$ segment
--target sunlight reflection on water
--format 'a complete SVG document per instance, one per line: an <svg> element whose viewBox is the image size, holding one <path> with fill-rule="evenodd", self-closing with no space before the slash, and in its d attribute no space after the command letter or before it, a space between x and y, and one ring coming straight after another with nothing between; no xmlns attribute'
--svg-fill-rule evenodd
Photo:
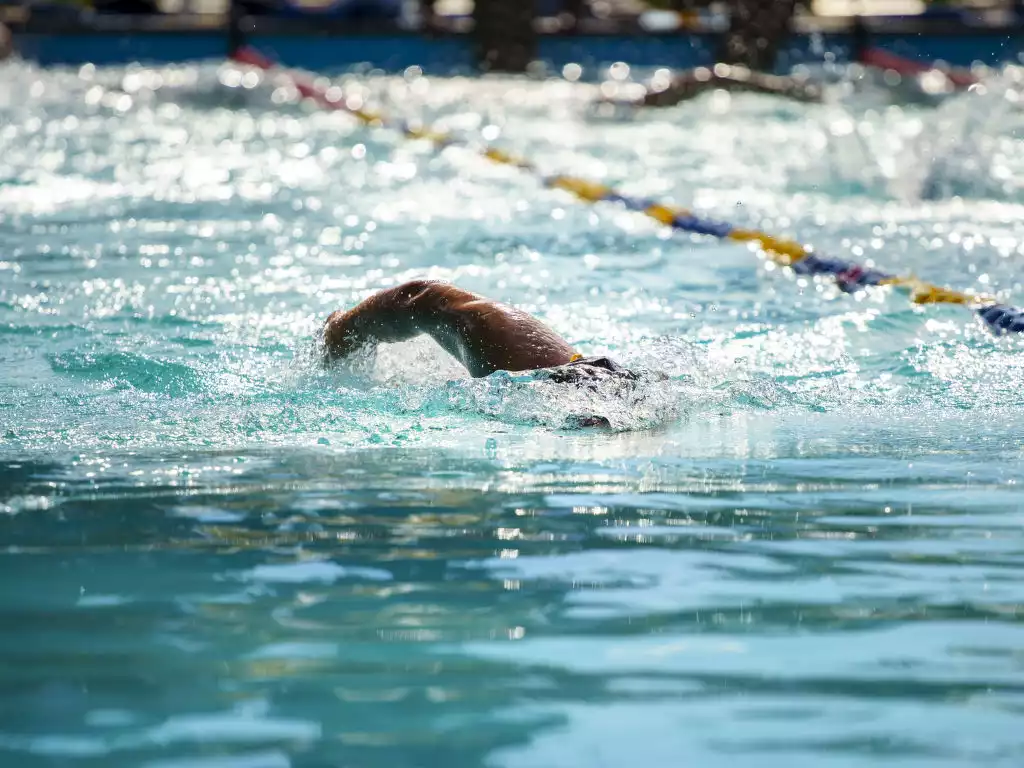
<svg viewBox="0 0 1024 768"><path fill-rule="evenodd" d="M5 764L231 768L378 766L656 765L1014 765L1020 750L1021 462L1024 458L1020 340L994 337L958 307L915 308L886 289L854 295L765 266L746 247L675 235L612 205L585 206L457 147L441 151L293 102L285 87L220 66L47 70L7 62L0 97L0 551L1 754ZM826 252L1021 302L1022 225L1017 69L1005 70L988 90L931 107L889 105L876 92L838 85L824 106L790 106L755 97L709 100L628 121L595 120L586 109L591 87L501 79L342 77L343 85L371 103L527 154L545 169L592 177L742 224L798 237ZM311 341L322 318L382 287L417 276L450 280L539 314L581 350L669 376L646 381L625 401L502 376L473 381L431 341L393 345L356 373L324 372L311 364ZM564 430L565 420L587 408L607 412L615 430Z"/></svg>

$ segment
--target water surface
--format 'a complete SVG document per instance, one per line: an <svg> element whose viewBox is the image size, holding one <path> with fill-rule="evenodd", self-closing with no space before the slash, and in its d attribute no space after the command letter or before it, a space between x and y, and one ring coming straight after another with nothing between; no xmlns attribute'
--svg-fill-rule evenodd
<svg viewBox="0 0 1024 768"><path fill-rule="evenodd" d="M0 758L11 767L265 768L347 766L1018 766L1024 754L1024 540L1022 342L994 336L958 307L917 308L886 290L854 296L768 268L746 247L673 234L612 205L586 206L458 147L440 152L296 102L282 85L210 65L166 69L44 70L8 62L0 92ZM633 120L602 120L586 108L593 87L560 82L348 76L344 84L373 102L530 156L549 171L583 175L812 243L821 251L1020 302L1024 241L1017 73L1009 70L987 88L938 106L894 106L880 93L839 83L821 107L717 96ZM668 374L628 401L495 377L472 381L430 341L397 344L357 371L322 372L309 358L316 325L329 313L401 279L442 278L536 312L582 351ZM613 430L566 430L573 415L599 411Z"/></svg>

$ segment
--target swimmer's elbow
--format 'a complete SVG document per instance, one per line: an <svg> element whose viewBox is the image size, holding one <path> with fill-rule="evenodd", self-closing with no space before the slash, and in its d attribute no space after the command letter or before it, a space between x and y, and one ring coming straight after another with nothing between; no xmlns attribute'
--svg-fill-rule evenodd
<svg viewBox="0 0 1024 768"><path fill-rule="evenodd" d="M404 309L415 311L427 311L439 308L447 303L452 293L458 291L452 284L438 280L416 279L403 283L392 290L395 304Z"/></svg>
<svg viewBox="0 0 1024 768"><path fill-rule="evenodd" d="M411 296L420 294L425 292L429 293L452 288L451 284L444 281L433 279L420 278L407 281L397 286L394 290L402 294Z"/></svg>
<svg viewBox="0 0 1024 768"><path fill-rule="evenodd" d="M460 313L471 303L481 298L449 283L437 280L417 279L402 284L392 289L389 313L395 320L411 326L405 330L434 334L440 325L444 325Z"/></svg>

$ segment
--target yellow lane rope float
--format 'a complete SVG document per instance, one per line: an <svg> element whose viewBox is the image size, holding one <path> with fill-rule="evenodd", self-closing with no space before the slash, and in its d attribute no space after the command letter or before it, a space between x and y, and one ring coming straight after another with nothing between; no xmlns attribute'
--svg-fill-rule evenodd
<svg viewBox="0 0 1024 768"><path fill-rule="evenodd" d="M485 147L480 153L493 162L516 167L534 174L548 187L564 190L589 203L614 202L646 215L664 225L680 231L757 244L768 259L801 275L831 277L844 292L852 292L865 287L890 285L907 293L911 301L918 304L957 304L970 308L995 332L1024 333L1024 310L998 303L993 299L935 285L911 276L900 276L845 260L819 256L809 248L795 241L776 237L757 230L740 228L727 223L702 218L685 209L642 198L625 195L610 186L571 176L542 174L531 162L494 147ZM452 134L415 126L403 120L396 120L362 108L349 107L341 97L331 98L327 92L300 76L286 73L301 96L315 101L325 108L349 113L367 125L391 127L409 138L430 140L440 149L459 142ZM268 71L278 69L273 62L250 48L241 48L232 55L235 62Z"/></svg>

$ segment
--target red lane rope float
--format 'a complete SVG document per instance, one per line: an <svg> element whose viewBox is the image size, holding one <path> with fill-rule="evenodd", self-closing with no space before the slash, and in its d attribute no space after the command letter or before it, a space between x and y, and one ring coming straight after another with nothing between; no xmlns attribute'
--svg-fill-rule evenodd
<svg viewBox="0 0 1024 768"><path fill-rule="evenodd" d="M959 88L967 88L980 82L979 78L972 73L963 70L939 67L905 58L879 48L869 48L861 54L859 59L861 64L881 69L893 71L903 76L911 77L933 71L941 72L953 85Z"/></svg>
<svg viewBox="0 0 1024 768"><path fill-rule="evenodd" d="M852 292L865 287L891 285L909 294L910 300L918 304L955 304L967 307L977 314L989 328L996 332L1024 333L1024 310L998 303L993 299L935 285L911 276L903 276L864 266L851 261L821 256L797 241L781 238L759 231L700 217L691 211L645 198L626 195L612 187L584 179L563 175L545 175L531 162L494 147L484 147L479 153L493 162L516 167L534 175L547 187L563 190L588 203L614 202L645 215L672 229L730 240L757 244L766 258L799 274L830 278L845 292ZM336 96L305 78L278 68L275 63L250 48L240 48L232 57L238 63L283 74L303 97L311 99L327 109L346 112L368 125L390 127L410 138L430 140L440 149L461 142L452 134L412 125L406 121L389 119L385 115L358 107L348 107L339 90Z"/></svg>

